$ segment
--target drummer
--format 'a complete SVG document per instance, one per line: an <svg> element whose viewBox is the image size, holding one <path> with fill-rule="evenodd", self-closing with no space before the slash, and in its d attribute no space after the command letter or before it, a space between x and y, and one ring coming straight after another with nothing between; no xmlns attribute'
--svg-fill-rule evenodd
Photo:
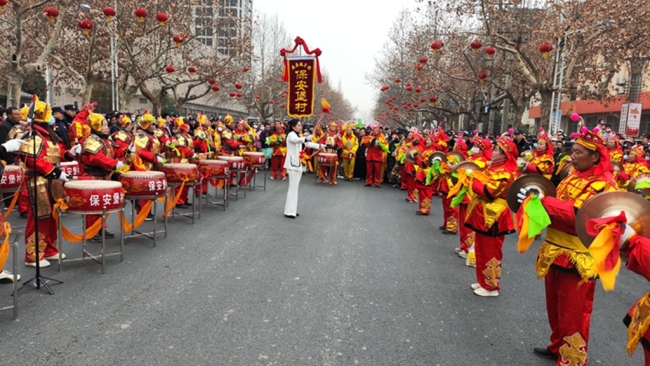
<svg viewBox="0 0 650 366"><path fill-rule="evenodd" d="M131 120L132 119L125 115L121 115L118 121L118 130L111 135L111 139L114 143L114 153L116 158L123 159L126 157L128 148L133 142L133 136L132 131L133 125Z"/></svg>
<svg viewBox="0 0 650 366"><path fill-rule="evenodd" d="M122 168L124 164L115 158L112 143L109 137L109 128L107 122L102 115L91 112L89 116L91 133L84 141L81 156L81 161L83 164L85 173L82 175L93 180L104 180L111 179L114 171ZM86 228L92 227L96 220L101 220L101 215L86 215ZM102 242L102 233L101 231L92 238L93 242ZM114 237L114 233L109 231L104 228L104 236L110 238Z"/></svg>
<svg viewBox="0 0 650 366"><path fill-rule="evenodd" d="M178 156L172 160L180 159L180 163L188 163L196 157L194 150L194 142L189 133L189 126L184 121L182 117L175 118L175 123L177 132L174 136L172 143L175 148L174 150ZM180 191L180 187L176 187L176 197L179 197L175 206L182 209L190 207L188 200L188 187L183 187L183 191Z"/></svg>
<svg viewBox="0 0 650 366"><path fill-rule="evenodd" d="M342 142L341 137L338 131L338 125L335 121L331 121L327 132L318 143L326 146L324 153L333 154L338 155L338 151L342 146ZM334 165L328 167L324 166L320 166L319 177L319 182L324 182L328 180L330 185L337 184L338 158L335 161ZM329 179L327 179L327 174L329 168Z"/></svg>
<svg viewBox="0 0 650 366"><path fill-rule="evenodd" d="M140 171L153 170L154 164L161 164L165 161L161 155L161 143L154 135L154 124L156 121L155 117L146 110L143 115L137 122L139 128L135 134L134 145L134 149L137 156L143 161L143 165L135 164L131 169Z"/></svg>
<svg viewBox="0 0 650 366"><path fill-rule="evenodd" d="M26 175L29 180L27 186L33 187L36 179L37 196L30 195L32 204L28 206L28 216L25 231L25 242L26 246L25 259L25 266L36 267L36 250L35 224L38 219L38 258L40 267L46 267L50 266L49 260L59 259L59 252L57 247L58 233L58 226L52 215L52 208L57 199L63 197L54 197L48 187L53 186L55 180L67 181L69 176L55 165L60 162L63 154L59 144L60 140L48 124L52 117L50 107L47 103L39 101L34 95L34 113L32 127L32 134L20 148L22 159L26 167ZM34 214L34 205L39 210ZM30 108L24 107L25 113ZM60 257L65 258L64 253ZM35 205L33 199L37 200Z"/></svg>
<svg viewBox="0 0 650 366"><path fill-rule="evenodd" d="M276 122L273 134L267 138L267 143L272 149L271 167L272 173L270 179L275 181L279 176L281 180L286 180L286 173L287 171L284 167L287 152L286 135L284 127L280 122Z"/></svg>
<svg viewBox="0 0 650 366"><path fill-rule="evenodd" d="M200 112L197 117L198 121L198 126L194 129L193 134L194 153L207 157L212 151L212 145L211 128L209 128L210 123L207 117ZM199 196L201 193L206 198L208 185L206 181L206 184L195 186L195 196Z"/></svg>
<svg viewBox="0 0 650 366"><path fill-rule="evenodd" d="M530 157L525 157L527 161L526 165L524 167L523 171L530 174L540 174L549 180L554 171L554 158L553 147L547 133L541 128L538 138L537 144L535 149Z"/></svg>
<svg viewBox="0 0 650 366"><path fill-rule="evenodd" d="M551 224L547 229L546 239L539 250L536 266L538 277L545 279L547 313L551 332L550 343L545 347L534 348L534 353L541 357L557 360L557 365L586 363L589 334L590 318L593 307L596 273L592 259L576 234L575 222L577 210L590 198L601 192L618 190L611 174L613 170L605 140L598 134L583 127L574 144L571 156L573 170L557 187L556 197L544 197L540 195L541 201L551 220ZM536 191L522 189L520 200ZM584 349L584 352L571 352L576 349Z"/></svg>

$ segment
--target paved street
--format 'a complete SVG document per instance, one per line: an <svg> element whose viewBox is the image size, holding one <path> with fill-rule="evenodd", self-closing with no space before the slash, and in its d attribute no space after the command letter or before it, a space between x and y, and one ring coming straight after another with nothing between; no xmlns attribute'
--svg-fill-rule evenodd
<svg viewBox="0 0 650 366"><path fill-rule="evenodd" d="M288 182L269 181L266 193L259 189L232 203L226 212L216 207L204 207L202 218L192 226L186 218L172 218L168 237L153 248L150 240L133 239L126 242L124 263L110 258L105 275L94 261L66 265L61 273L55 265L43 270L44 275L64 281L51 297L41 290L26 288L19 294L19 320L14 321L10 310L0 313L2 365L482 365L554 365L533 355L532 347L545 345L550 335L545 312L543 282L536 279L534 261L539 241L523 256L516 252L514 234L505 241L500 297L483 299L474 295L469 285L475 281L474 269L469 267L453 252L458 236L443 236L437 229L442 220L440 200L434 197L432 216L416 217L416 205L404 202L405 192L385 186L380 189L363 187L361 182L339 182L338 186L315 185L313 174L302 177L299 204L300 217L292 221L282 216ZM641 347L631 359L625 351L627 335L622 319L633 302L647 291L647 281L623 269L614 292L605 294L598 283L591 329L590 365L642 365ZM22 265L24 246L19 247L19 272L26 281L35 271ZM10 304L10 284L0 285L1 306ZM65 221L75 234L81 231L78 218L68 215ZM66 244L64 253L80 257L79 244ZM15 212L11 220L14 225L25 225ZM117 238L108 245L116 250ZM114 214L111 230L116 231Z"/></svg>

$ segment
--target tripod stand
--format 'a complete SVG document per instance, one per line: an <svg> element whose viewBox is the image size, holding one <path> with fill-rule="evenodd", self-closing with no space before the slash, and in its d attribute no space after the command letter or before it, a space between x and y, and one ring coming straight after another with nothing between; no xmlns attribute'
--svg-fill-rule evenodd
<svg viewBox="0 0 650 366"><path fill-rule="evenodd" d="M36 163L37 157L36 155L37 151L36 139L37 133L33 121L31 135L33 143L33 165L32 176L28 178L28 189L32 190L33 197L32 201L32 216L34 220L34 252L36 268L34 277L24 282L23 286L17 291L20 291L29 284L33 284L36 289L44 288L48 294L53 295L54 293L48 283L49 280L55 283L61 284L64 282L42 276L40 272L40 254L39 231L38 224L39 220L38 215L38 207L37 172ZM29 112L33 116L34 104L33 102ZM27 164L29 159L27 156L25 160ZM30 186L30 181L33 186Z"/></svg>

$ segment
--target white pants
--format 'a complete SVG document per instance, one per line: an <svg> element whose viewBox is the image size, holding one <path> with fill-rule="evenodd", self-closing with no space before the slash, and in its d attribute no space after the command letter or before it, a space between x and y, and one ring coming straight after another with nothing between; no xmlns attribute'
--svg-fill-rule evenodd
<svg viewBox="0 0 650 366"><path fill-rule="evenodd" d="M299 185L303 172L299 170L287 170L288 176L289 184L286 202L284 212L285 215L296 216L297 212L298 194Z"/></svg>

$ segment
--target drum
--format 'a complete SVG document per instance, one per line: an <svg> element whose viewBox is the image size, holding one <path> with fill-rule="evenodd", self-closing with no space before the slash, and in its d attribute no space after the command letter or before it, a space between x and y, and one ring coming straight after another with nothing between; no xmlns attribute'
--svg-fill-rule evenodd
<svg viewBox="0 0 650 366"><path fill-rule="evenodd" d="M93 214L102 214L104 207L107 212L114 212L120 210L124 204L124 194L121 182L97 180L92 180L78 181L74 180L65 182L63 189L67 198L68 212L74 213Z"/></svg>
<svg viewBox="0 0 650 366"><path fill-rule="evenodd" d="M198 168L202 176L206 176L210 178L226 178L229 173L229 162L222 160L203 160L198 162Z"/></svg>
<svg viewBox="0 0 650 366"><path fill-rule="evenodd" d="M318 164L322 166L330 166L334 165L338 162L338 158L337 154L329 153L318 153Z"/></svg>
<svg viewBox="0 0 650 366"><path fill-rule="evenodd" d="M170 163L162 165L162 171L165 175L167 182L168 186L180 186L185 179L186 182L193 183L197 181L199 176L198 172L198 168L196 164L180 163Z"/></svg>
<svg viewBox="0 0 650 366"><path fill-rule="evenodd" d="M71 162L64 162L60 163L60 167L61 171L65 172L67 176L76 177L80 174L79 164L76 160Z"/></svg>
<svg viewBox="0 0 650 366"><path fill-rule="evenodd" d="M16 165L5 165L0 182L0 192L16 192L20 188L24 178L23 172L21 167Z"/></svg>
<svg viewBox="0 0 650 366"><path fill-rule="evenodd" d="M245 162L246 162L251 166L255 168L263 167L265 164L266 160L263 152L243 152L242 156Z"/></svg>
<svg viewBox="0 0 650 366"><path fill-rule="evenodd" d="M235 156L220 156L216 158L218 159L216 160L222 160L228 162L230 170L244 170L246 167L246 162L245 162L243 157Z"/></svg>
<svg viewBox="0 0 650 366"><path fill-rule="evenodd" d="M156 171L130 171L120 175L119 180L122 184L125 194L125 199L155 199L156 196L161 196L165 194L167 189L167 181L165 175L165 173Z"/></svg>

